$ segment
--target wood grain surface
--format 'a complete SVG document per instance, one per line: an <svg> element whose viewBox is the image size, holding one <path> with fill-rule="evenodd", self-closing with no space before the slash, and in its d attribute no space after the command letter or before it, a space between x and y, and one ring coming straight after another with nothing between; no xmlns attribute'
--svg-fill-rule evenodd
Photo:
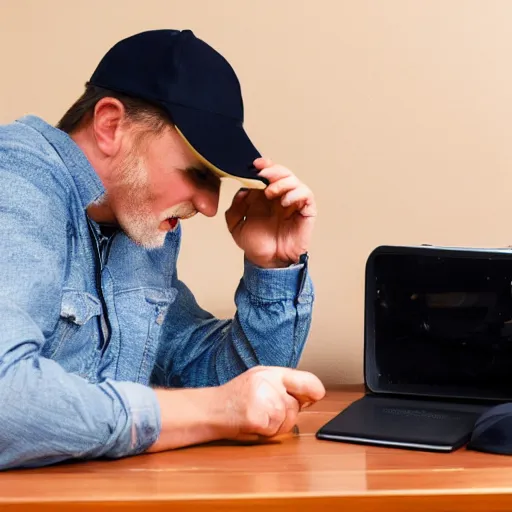
<svg viewBox="0 0 512 512"><path fill-rule="evenodd" d="M336 510L379 511L499 511L512 510L512 457L482 454L462 449L450 454L419 452L316 440L315 431L361 395L360 388L352 388L329 391L325 399L300 415L297 434L271 443L246 444L218 443L158 454L146 455L115 461L100 461L65 464L42 469L7 471L0 474L0 510L67 510L241 510L325 510L333 506Z"/></svg>

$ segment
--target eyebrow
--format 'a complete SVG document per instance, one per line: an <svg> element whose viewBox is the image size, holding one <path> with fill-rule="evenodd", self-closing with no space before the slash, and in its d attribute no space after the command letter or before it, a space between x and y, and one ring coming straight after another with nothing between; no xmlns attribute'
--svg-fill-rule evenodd
<svg viewBox="0 0 512 512"><path fill-rule="evenodd" d="M201 164L197 165L195 165L187 167L186 170L188 172L195 172L193 171L200 172L207 172L211 173L212 171L205 166Z"/></svg>

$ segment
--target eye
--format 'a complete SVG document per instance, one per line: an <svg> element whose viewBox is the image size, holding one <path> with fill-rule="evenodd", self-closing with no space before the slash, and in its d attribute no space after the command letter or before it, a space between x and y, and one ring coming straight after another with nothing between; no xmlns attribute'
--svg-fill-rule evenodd
<svg viewBox="0 0 512 512"><path fill-rule="evenodd" d="M194 171L195 176L198 180L203 181L208 181L211 175L210 171L209 171L205 169L199 169L195 168Z"/></svg>
<svg viewBox="0 0 512 512"><path fill-rule="evenodd" d="M220 180L218 176L207 168L205 167L200 166L196 167L189 167L187 171L190 178L198 187L203 188L207 188L213 190L218 190L220 186Z"/></svg>

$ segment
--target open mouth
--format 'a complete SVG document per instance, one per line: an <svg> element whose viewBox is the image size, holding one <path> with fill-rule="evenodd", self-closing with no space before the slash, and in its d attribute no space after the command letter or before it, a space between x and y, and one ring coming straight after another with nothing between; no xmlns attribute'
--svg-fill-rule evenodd
<svg viewBox="0 0 512 512"><path fill-rule="evenodd" d="M165 219L161 222L159 229L167 232L176 230L179 224L180 220L184 220L193 217L198 211L190 211L190 212L177 216L172 216Z"/></svg>
<svg viewBox="0 0 512 512"><path fill-rule="evenodd" d="M173 217L166 219L167 224L168 223L170 230L174 230L177 227L179 220L177 217Z"/></svg>

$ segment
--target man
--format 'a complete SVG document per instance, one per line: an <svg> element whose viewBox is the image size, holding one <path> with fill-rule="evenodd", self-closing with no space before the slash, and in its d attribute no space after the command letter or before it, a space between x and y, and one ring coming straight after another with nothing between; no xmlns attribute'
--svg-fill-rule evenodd
<svg viewBox="0 0 512 512"><path fill-rule="evenodd" d="M247 435L273 436L292 429L300 409L324 396L324 387L314 375L295 370L309 329L314 292L307 269L307 251L316 211L313 193L289 170L261 157L243 130L243 106L238 81L228 62L190 31L159 30L137 34L118 43L102 59L81 97L55 127L32 115L0 128L0 232L3 242L0 252L2 328L0 332L0 468L41 466L72 459L115 458ZM176 265L181 235L181 221L197 213L211 217L217 213L221 176L239 179L244 185L226 213L227 226L245 257L244 275L236 292L237 314L232 320L219 320L199 307L189 289L178 279Z"/></svg>

